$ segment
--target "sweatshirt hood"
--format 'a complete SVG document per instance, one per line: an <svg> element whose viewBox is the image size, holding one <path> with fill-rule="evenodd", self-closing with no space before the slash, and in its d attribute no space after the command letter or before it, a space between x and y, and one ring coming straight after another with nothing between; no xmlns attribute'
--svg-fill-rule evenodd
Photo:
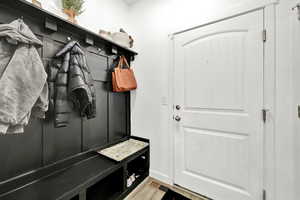
<svg viewBox="0 0 300 200"><path fill-rule="evenodd" d="M0 38L1 38L5 37L7 40L19 43L22 43L34 45L38 47L42 46L42 42L38 39L30 29L24 22L22 19L18 19L13 21L9 24L1 24L0 27Z"/></svg>

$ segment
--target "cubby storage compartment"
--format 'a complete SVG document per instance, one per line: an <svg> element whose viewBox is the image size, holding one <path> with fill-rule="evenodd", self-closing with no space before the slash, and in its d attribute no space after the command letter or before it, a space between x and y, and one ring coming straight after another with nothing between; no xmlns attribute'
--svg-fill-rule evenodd
<svg viewBox="0 0 300 200"><path fill-rule="evenodd" d="M115 172L114 172L103 179L89 188L87 189L86 196L86 200L113 200L119 196L123 191L123 187L124 183L123 178L123 168L120 168L120 169Z"/></svg>
<svg viewBox="0 0 300 200"><path fill-rule="evenodd" d="M127 186L128 188L134 186L139 183L147 176L148 176L149 168L149 163L148 152L146 152L131 161L128 162L127 167ZM128 185L128 181L132 183ZM131 178L134 176L134 179ZM131 180L131 181L129 180L130 178Z"/></svg>

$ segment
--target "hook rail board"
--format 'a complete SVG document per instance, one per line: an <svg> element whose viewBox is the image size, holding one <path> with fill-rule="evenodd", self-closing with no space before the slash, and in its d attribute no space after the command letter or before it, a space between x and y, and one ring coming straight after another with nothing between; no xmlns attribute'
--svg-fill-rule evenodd
<svg viewBox="0 0 300 200"><path fill-rule="evenodd" d="M0 3L2 7L14 8L18 11L20 11L18 16L10 16L16 18L23 18L26 23L28 19L39 21L45 30L51 33L61 30L67 29L70 30L69 35L71 37L73 32L81 38L89 44L94 40L97 43L101 43L106 46L106 50L112 53L112 49L117 49L118 54L124 54L132 60L138 53L131 49L123 46L111 40L105 38L96 33L93 32L77 24L74 24L65 19L39 7L25 0L11 0L7 1L4 1Z"/></svg>

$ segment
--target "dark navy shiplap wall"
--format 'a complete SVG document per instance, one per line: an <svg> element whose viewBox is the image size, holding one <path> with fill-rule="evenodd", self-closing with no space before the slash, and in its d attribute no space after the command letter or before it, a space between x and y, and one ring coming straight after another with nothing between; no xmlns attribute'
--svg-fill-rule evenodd
<svg viewBox="0 0 300 200"><path fill-rule="evenodd" d="M52 107L50 107L46 120L31 119L29 124L26 129L25 133L17 135L0 135L0 182L29 171L37 169L86 151L114 142L130 135L130 97L129 93L111 93L110 70L114 56L108 56L106 51L99 53L98 48L107 49L109 44L95 41L94 46L86 45L84 36L82 34L85 30L75 31L79 28L55 18L53 20L58 20L58 31L54 32L49 32L44 28L45 18L50 16L40 14L40 13L31 12L32 9L27 6L22 6L14 1L5 1L0 3L0 23L8 23L15 19L22 16L25 22L39 38L43 42L44 46L39 51L46 68L56 52L64 46L67 42L66 38L70 36L73 39L80 41L86 53L89 67L95 80L95 86L97 98L97 118L89 120L80 118L78 112L74 111L71 116L70 123L67 128L54 128ZM59 24L67 24L63 27Z"/></svg>

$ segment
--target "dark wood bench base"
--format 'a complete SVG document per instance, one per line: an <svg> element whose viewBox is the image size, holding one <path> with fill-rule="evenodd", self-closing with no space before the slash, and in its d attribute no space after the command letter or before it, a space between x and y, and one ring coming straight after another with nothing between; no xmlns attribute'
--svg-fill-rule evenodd
<svg viewBox="0 0 300 200"><path fill-rule="evenodd" d="M1 191L0 198L2 200L67 200L71 199L86 200L109 200L122 199L128 194L149 175L149 147L148 146L121 162L117 162L93 152L86 153L65 161L52 166L48 169L41 169L23 176L16 180L12 180L0 186ZM126 185L128 176L133 173L139 174L139 177L128 189Z"/></svg>

